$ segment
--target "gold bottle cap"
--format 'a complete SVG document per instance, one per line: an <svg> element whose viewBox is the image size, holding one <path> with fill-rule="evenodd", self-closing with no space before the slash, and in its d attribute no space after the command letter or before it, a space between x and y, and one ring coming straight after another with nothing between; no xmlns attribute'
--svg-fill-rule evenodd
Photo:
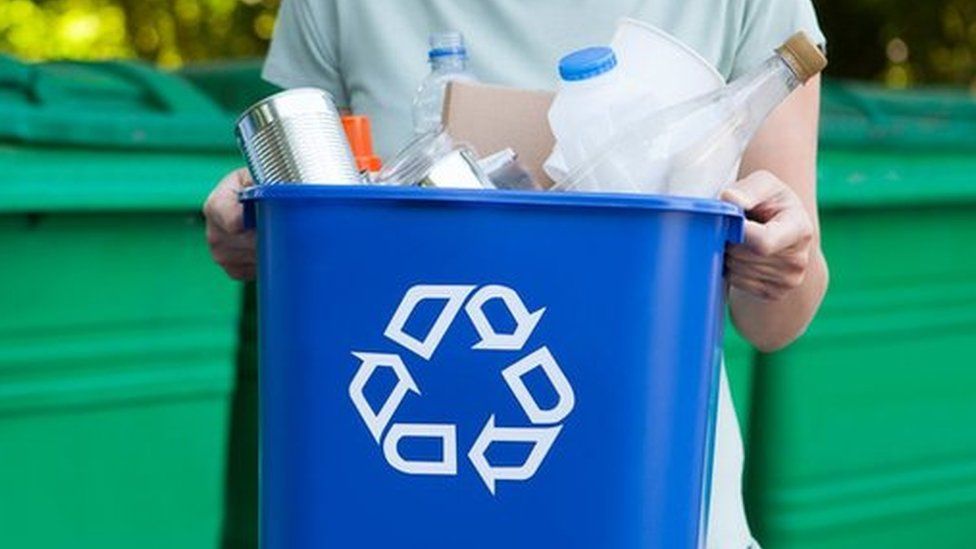
<svg viewBox="0 0 976 549"><path fill-rule="evenodd" d="M799 31L791 37L780 47L776 51L787 63L801 82L805 82L822 71L827 65L827 60L825 55L813 42L805 32Z"/></svg>

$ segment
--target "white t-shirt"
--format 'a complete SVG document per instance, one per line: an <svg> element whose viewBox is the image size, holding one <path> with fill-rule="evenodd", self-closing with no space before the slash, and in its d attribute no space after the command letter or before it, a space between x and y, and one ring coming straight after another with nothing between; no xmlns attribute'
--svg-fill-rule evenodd
<svg viewBox="0 0 976 549"><path fill-rule="evenodd" d="M619 17L632 17L654 25L681 39L714 65L727 80L744 73L770 56L776 47L797 30L804 30L819 43L825 42L809 0L283 0L264 71L264 79L283 87L316 86L330 91L340 106L370 116L377 153L387 159L409 140L412 132L411 103L417 87L427 73L427 36L433 31L456 30L463 32L469 49L471 70L483 82L537 89L556 89L558 59L567 52L582 47L609 43ZM746 548L752 543L741 498L741 481L744 453L724 367L719 395L707 545L709 549Z"/></svg>

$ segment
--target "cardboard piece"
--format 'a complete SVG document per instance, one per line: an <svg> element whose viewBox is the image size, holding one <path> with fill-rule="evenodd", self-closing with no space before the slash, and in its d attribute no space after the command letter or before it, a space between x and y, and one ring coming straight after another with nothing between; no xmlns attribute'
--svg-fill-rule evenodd
<svg viewBox="0 0 976 549"><path fill-rule="evenodd" d="M461 82L450 82L447 87L444 104L443 119L446 130L454 140L471 145L480 156L484 157L510 147L517 153L519 160L537 183L546 188L553 184L541 167L554 146L554 138L549 127L547 115L554 93L549 91L529 90L477 83Z"/></svg>

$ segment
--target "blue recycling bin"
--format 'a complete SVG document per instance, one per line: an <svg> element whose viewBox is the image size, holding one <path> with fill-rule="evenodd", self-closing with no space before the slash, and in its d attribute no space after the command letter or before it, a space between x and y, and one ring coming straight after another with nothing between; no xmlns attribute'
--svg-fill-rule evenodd
<svg viewBox="0 0 976 549"><path fill-rule="evenodd" d="M665 197L279 184L249 189L242 197L258 238L260 397L260 536L263 549L336 548L694 548L704 541L723 313L723 257L726 244L742 241L743 219L739 210L723 202Z"/></svg>

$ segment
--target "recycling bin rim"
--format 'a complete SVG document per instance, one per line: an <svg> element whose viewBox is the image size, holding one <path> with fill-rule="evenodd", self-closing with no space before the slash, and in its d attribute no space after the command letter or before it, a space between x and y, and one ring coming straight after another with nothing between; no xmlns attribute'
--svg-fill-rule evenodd
<svg viewBox="0 0 976 549"><path fill-rule="evenodd" d="M744 215L742 209L730 203L718 200L672 196L627 194L621 193L577 193L493 190L439 189L402 186L305 184L276 184L252 187L240 192L240 200L245 204L245 227L254 228L253 206L255 202L265 199L303 200L312 198L342 200L382 200L456 203L461 202L490 205L527 205L536 206L613 208L695 213L726 216L730 221L726 238L729 244L740 244L744 238Z"/></svg>

